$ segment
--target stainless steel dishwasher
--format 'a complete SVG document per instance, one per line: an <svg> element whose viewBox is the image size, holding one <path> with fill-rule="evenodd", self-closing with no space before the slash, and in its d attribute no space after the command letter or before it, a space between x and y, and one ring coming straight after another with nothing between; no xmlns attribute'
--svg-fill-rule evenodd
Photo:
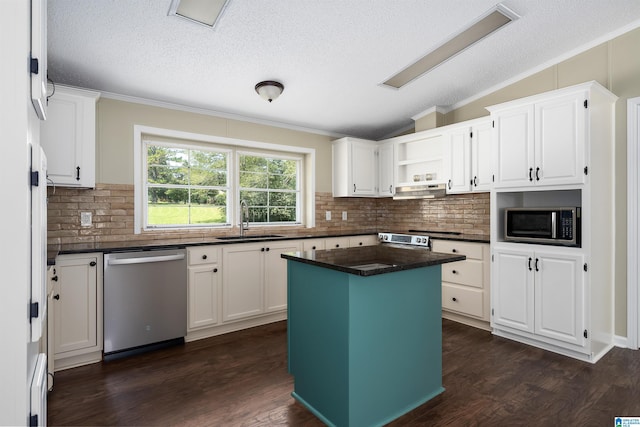
<svg viewBox="0 0 640 427"><path fill-rule="evenodd" d="M105 360L151 349L163 345L183 342L187 327L187 265L185 248L150 250L130 252L117 252L104 254L104 348Z"/></svg>

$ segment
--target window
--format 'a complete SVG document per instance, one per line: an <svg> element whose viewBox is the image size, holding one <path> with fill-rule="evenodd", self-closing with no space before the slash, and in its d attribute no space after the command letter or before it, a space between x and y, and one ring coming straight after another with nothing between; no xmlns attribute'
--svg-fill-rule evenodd
<svg viewBox="0 0 640 427"><path fill-rule="evenodd" d="M187 132L134 125L134 233L140 233L147 230L238 227L240 218L240 203L243 199L248 207L248 221L254 225L315 227L315 150L310 148L228 138Z"/></svg>
<svg viewBox="0 0 640 427"><path fill-rule="evenodd" d="M297 159L251 154L239 153L239 198L247 203L248 209L248 219L250 223L293 223L300 222L299 203L300 198L299 175L301 159Z"/></svg>
<svg viewBox="0 0 640 427"><path fill-rule="evenodd" d="M195 226L229 224L228 194L229 190L229 152L210 150L150 141L145 141L146 172L145 190L146 198L146 228Z"/></svg>

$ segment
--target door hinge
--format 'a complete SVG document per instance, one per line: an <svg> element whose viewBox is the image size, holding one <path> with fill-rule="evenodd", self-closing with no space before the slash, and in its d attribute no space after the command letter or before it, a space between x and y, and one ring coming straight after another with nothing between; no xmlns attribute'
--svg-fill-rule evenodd
<svg viewBox="0 0 640 427"><path fill-rule="evenodd" d="M587 263L584 263L583 268L586 273L588 271L588 267Z"/></svg>
<svg viewBox="0 0 640 427"><path fill-rule="evenodd" d="M37 302L31 302L29 306L29 319L38 318L39 316L39 303Z"/></svg>
<svg viewBox="0 0 640 427"><path fill-rule="evenodd" d="M588 166L585 166L584 169L584 175L588 175Z"/></svg>
<svg viewBox="0 0 640 427"><path fill-rule="evenodd" d="M584 103L584 108L588 108L588 100L585 100Z"/></svg>
<svg viewBox="0 0 640 427"><path fill-rule="evenodd" d="M38 422L38 415L36 414L29 416L29 426L32 427L36 427L39 425Z"/></svg>
<svg viewBox="0 0 640 427"><path fill-rule="evenodd" d="M31 170L30 173L30 185L35 187L39 186L39 171L35 171Z"/></svg>
<svg viewBox="0 0 640 427"><path fill-rule="evenodd" d="M36 58L30 58L29 63L29 67L30 73L34 74L38 74L39 72L39 60Z"/></svg>
<svg viewBox="0 0 640 427"><path fill-rule="evenodd" d="M585 329L583 333L583 335L585 339L588 338L588 331Z"/></svg>

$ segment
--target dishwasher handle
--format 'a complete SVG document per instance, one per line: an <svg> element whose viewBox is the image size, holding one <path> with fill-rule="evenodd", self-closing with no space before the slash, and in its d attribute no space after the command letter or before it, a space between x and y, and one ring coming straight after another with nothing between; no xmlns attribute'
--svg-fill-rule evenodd
<svg viewBox="0 0 640 427"><path fill-rule="evenodd" d="M121 265L138 264L145 263L164 262L168 261L181 260L185 258L185 254L176 254L172 255L166 255L150 257L121 258L119 259L109 259L108 262L109 265Z"/></svg>

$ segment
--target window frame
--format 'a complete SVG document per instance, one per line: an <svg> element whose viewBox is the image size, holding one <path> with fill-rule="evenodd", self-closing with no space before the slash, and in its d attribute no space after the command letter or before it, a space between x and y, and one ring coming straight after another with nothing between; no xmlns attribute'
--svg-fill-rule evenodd
<svg viewBox="0 0 640 427"><path fill-rule="evenodd" d="M255 151L239 149L235 151L235 171L234 176L238 181L235 191L236 196L239 204L241 199L240 196L241 189L239 181L240 173L240 157L244 155L257 157L290 160L297 161L296 180L296 203L297 209L295 221L279 222L249 222L255 226L269 226L302 225L302 209L303 189L302 170L304 167L304 160L303 156L290 153L279 152L271 151L273 152Z"/></svg>
<svg viewBox="0 0 640 427"><path fill-rule="evenodd" d="M233 188L231 173L231 165L233 161L233 150L231 149L214 146L209 147L190 143L187 141L183 142L170 142L160 140L151 136L142 138L142 162L143 166L142 195L147 201L142 203L142 219L145 230L168 230L179 229L218 228L228 226L233 222L231 215L232 213L229 199ZM177 148L187 150L196 150L227 154L226 164L227 182L226 187L214 186L201 186L204 187L216 187L225 189L227 193L226 206L226 221L222 223L192 224L174 224L152 225L148 224L148 213L149 205L147 200L149 188L154 188L157 186L149 186L147 156L148 151L147 146L151 145L169 148ZM198 186L168 184L163 187L174 188L203 189Z"/></svg>
<svg viewBox="0 0 640 427"><path fill-rule="evenodd" d="M228 216L231 220L231 224L221 225L207 225L147 228L142 212L146 195L144 182L146 166L143 162L143 156L144 140L156 138L160 141L168 139L173 140L181 140L196 147L205 147L209 145L213 147L231 149L232 157L238 159L236 152L241 151L256 152L269 155L283 155L300 156L299 184L300 190L299 212L300 222L292 223L255 223L255 227L296 227L315 228L315 161L316 149L307 147L278 144L267 142L247 140L203 134L134 124L134 234L181 230L186 232L190 230L219 229L227 229L239 226L239 177L236 166L229 173L231 184L231 190L228 194L227 201L229 208ZM233 159L228 164L232 164Z"/></svg>

